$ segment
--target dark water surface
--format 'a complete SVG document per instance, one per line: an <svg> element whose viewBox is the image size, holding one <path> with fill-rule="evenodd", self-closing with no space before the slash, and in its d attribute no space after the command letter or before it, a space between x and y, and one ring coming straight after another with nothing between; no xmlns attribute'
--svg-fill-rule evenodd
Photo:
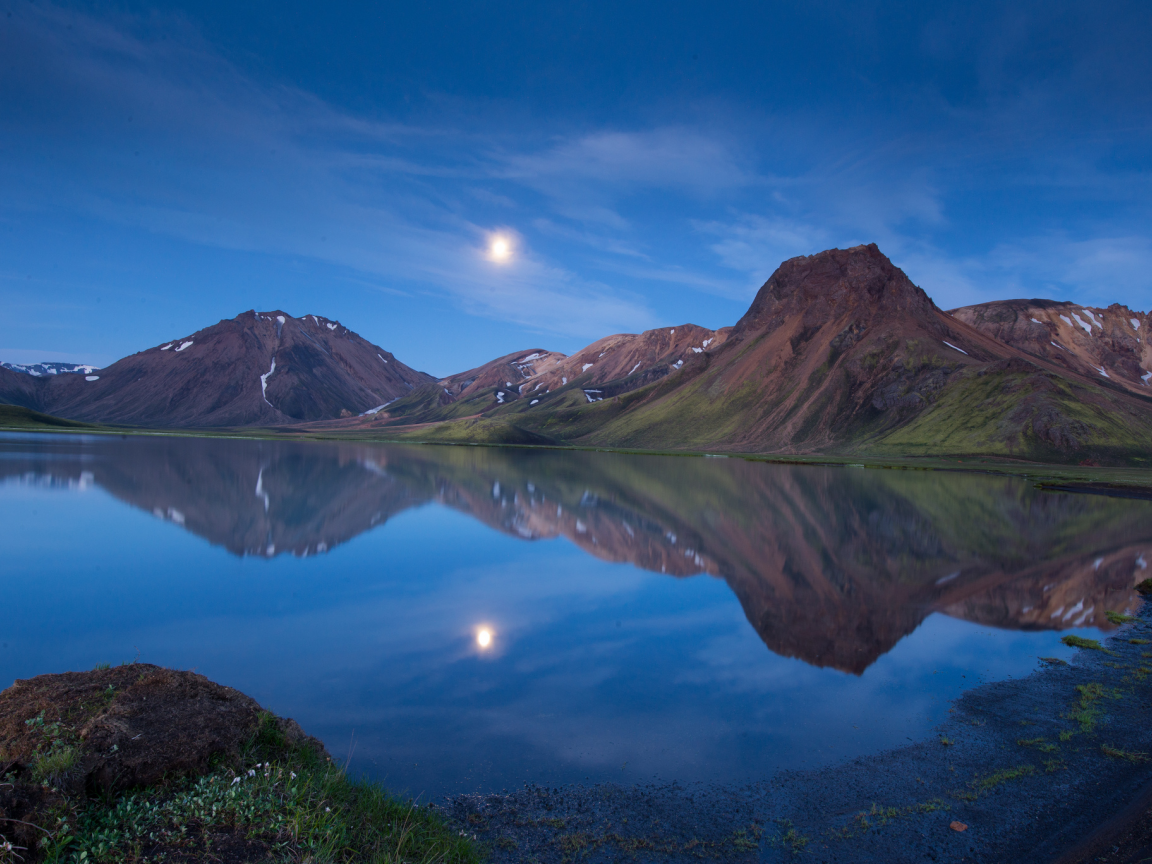
<svg viewBox="0 0 1152 864"><path fill-rule="evenodd" d="M929 735L960 690L984 681L1029 674L1040 656L1070 656L1059 637L1111 629L1104 611L1132 611L1152 553L1152 503L1039 492L1027 480L979 475L783 466L744 461L470 447L411 447L203 439L1 435L0 512L3 545L0 681L133 659L197 670L298 721L338 756L398 789L428 797L541 783L668 780L737 782L765 778L779 767L813 767Z"/></svg>

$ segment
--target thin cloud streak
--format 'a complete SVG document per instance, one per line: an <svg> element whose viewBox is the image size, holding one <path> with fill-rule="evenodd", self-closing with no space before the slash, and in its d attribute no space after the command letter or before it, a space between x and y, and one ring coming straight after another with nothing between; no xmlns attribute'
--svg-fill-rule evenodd
<svg viewBox="0 0 1152 864"><path fill-rule="evenodd" d="M1133 117L1126 126L1071 128L1066 92L1091 93L1093 77L1085 59L1014 84L1008 58L1047 24L1028 11L993 41L957 23L959 43L978 59L979 99L951 100L941 84L893 91L890 112L765 110L757 117L717 98L710 107L557 133L546 124L494 129L478 122L401 123L344 111L302 88L256 80L231 63L184 19L91 17L50 5L15 8L0 43L9 64L0 70L0 225L73 216L203 249L321 263L337 284L374 285L396 297L425 298L423 328L443 307L547 337L590 341L613 332L641 330L705 313L735 318L781 260L829 247L874 241L944 308L1001 296L1059 294L1086 302L1152 306L1149 176L1138 159L1113 155L1125 134L1138 154L1147 142L1152 121ZM510 223L522 238L515 266L489 268L477 250L486 231ZM929 23L919 51L947 65L964 55ZM1095 33L1087 57L1106 57ZM1096 74L1116 79L1121 63Z"/></svg>

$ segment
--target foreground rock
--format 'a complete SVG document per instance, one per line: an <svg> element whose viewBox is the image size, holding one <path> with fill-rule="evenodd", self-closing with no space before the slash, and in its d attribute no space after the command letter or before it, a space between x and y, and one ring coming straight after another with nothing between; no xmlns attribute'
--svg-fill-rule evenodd
<svg viewBox="0 0 1152 864"><path fill-rule="evenodd" d="M171 783L225 769L243 770L244 757L262 733L271 730L280 749L306 748L323 762L330 762L321 742L304 734L296 722L267 714L256 701L234 689L217 684L198 674L136 663L113 668L45 675L18 681L0 694L0 779L0 834L27 856L43 850L42 839L53 835L58 823L92 797L109 800L122 791Z"/></svg>
<svg viewBox="0 0 1152 864"><path fill-rule="evenodd" d="M0 695L0 741L4 741L3 775L10 772L58 781L55 785L66 791L98 794L151 785L175 778L205 774L213 764L233 764L259 728L262 709L256 701L234 689L217 684L202 675L137 663L97 671L42 675L17 682ZM289 741L307 742L322 751L322 743L305 735L293 720L276 720Z"/></svg>

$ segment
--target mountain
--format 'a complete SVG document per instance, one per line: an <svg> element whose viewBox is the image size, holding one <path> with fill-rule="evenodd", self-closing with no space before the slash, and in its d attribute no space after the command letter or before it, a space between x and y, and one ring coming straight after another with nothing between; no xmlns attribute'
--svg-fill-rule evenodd
<svg viewBox="0 0 1152 864"><path fill-rule="evenodd" d="M553 391L570 393L577 401L588 404L601 401L605 395L604 385L610 385L609 395L630 391L660 380L679 369L693 356L712 350L724 342L731 328L713 331L691 324L633 334L618 334L606 337L569 356L536 348L507 355L475 369L446 378L391 405L376 423L406 425L482 415L522 400L529 409L541 403L554 406L558 401L549 398Z"/></svg>
<svg viewBox="0 0 1152 864"><path fill-rule="evenodd" d="M1141 603L1133 587L1145 578L1152 553L1152 526L1144 509L1122 499L1038 492L1016 478L907 472L771 465L738 459L687 459L538 449L378 446L344 442L241 441L212 438L136 438L68 436L31 451L26 441L5 445L0 481L66 487L99 486L117 498L240 556L321 555L409 509L433 503L449 507L523 542L562 537L590 555L678 578L714 577L725 581L765 645L776 653L858 674L935 612L1003 628L1059 630L1086 626L1113 629L1105 611L1128 613Z"/></svg>
<svg viewBox="0 0 1152 864"><path fill-rule="evenodd" d="M79 421L152 427L267 426L351 416L378 409L434 379L409 367L337 322L312 314L297 319L280 311L264 313L250 312L125 358L92 374L36 377L0 368L0 401Z"/></svg>
<svg viewBox="0 0 1152 864"><path fill-rule="evenodd" d="M56 362L48 362L33 364L16 364L5 362L0 362L0 368L37 377L61 374L91 374L101 368L92 365Z"/></svg>
<svg viewBox="0 0 1152 864"><path fill-rule="evenodd" d="M1148 341L1148 315L1115 303L1106 309L1079 306L1071 303L1034 299L998 301L955 309L950 314L990 336L1035 357L1043 358L1074 373L1092 378L1098 376L1143 396L1152 394L1152 346Z"/></svg>
<svg viewBox="0 0 1152 864"><path fill-rule="evenodd" d="M852 456L990 456L1039 461L1148 465L1152 460L1152 352L1147 343L1147 315L1116 305L1104 310L1048 301L1003 301L944 312L873 244L794 258L781 264L734 327L711 330L691 324L606 337L569 356L539 348L517 351L462 373L435 380L327 318L250 312L87 374L39 375L0 369L0 401L77 421L150 427L279 426L424 441L564 445Z"/></svg>
<svg viewBox="0 0 1152 864"><path fill-rule="evenodd" d="M557 369L545 376L552 386L543 398L488 405L484 434L492 441L499 423L510 436L531 434L562 443L599 446L756 452L897 455L991 455L1047 461L1099 461L1139 465L1152 461L1152 400L1101 375L1023 349L940 309L872 244L792 259L779 266L731 332L717 331L717 343L683 355L670 367L663 359L658 380L636 382L620 375L624 365L608 365L597 379L593 345L571 358L588 377L556 382ZM475 432L459 421L407 434L422 440L466 440ZM381 423L405 423L404 411L392 411Z"/></svg>
<svg viewBox="0 0 1152 864"><path fill-rule="evenodd" d="M614 393L627 391L655 382L678 370L694 356L718 348L725 340L731 328L714 331L691 324L683 324L675 327L654 329L638 334L618 334L602 338L567 358L552 369L544 371L519 388L526 396L539 397L541 391L559 390L570 383L578 385L589 403L600 401L605 391L593 389L612 384Z"/></svg>
<svg viewBox="0 0 1152 864"><path fill-rule="evenodd" d="M358 420L357 426L378 425L395 417L403 417L405 425L435 422L456 418L474 416L520 398L520 392L529 381L554 369L566 359L563 354L535 348L509 354L476 368L421 386L391 405L377 417Z"/></svg>

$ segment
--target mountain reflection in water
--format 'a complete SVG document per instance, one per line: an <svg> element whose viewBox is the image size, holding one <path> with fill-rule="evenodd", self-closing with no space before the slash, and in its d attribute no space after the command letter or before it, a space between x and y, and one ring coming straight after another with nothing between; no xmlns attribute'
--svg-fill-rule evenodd
<svg viewBox="0 0 1152 864"><path fill-rule="evenodd" d="M1093 626L1111 629L1104 611L1131 612L1140 601L1132 586L1146 577L1152 534L1147 506L1123 500L1040 492L1021 479L975 475L774 465L735 459L705 459L541 450L150 438L133 439L58 437L4 441L0 479L49 484L97 484L116 497L242 556L320 555L408 509L433 502L465 513L495 529L527 541L563 536L592 556L682 578L704 573L724 580L739 600L748 620L771 652L859 674L934 611L997 628L1040 629Z"/></svg>

